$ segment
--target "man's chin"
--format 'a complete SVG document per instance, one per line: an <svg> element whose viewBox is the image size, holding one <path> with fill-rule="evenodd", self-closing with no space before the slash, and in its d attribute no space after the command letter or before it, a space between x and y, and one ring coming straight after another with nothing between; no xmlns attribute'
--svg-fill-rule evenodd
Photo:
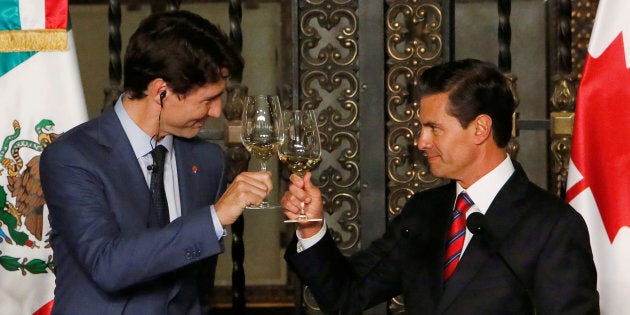
<svg viewBox="0 0 630 315"><path fill-rule="evenodd" d="M429 163L429 167L430 173L435 177L439 177L437 178L443 177L443 173L440 169L440 167L436 166L434 162L434 164Z"/></svg>
<svg viewBox="0 0 630 315"><path fill-rule="evenodd" d="M177 137L189 139L199 135L200 133L200 128L192 128L190 129L180 130L176 133L172 134Z"/></svg>

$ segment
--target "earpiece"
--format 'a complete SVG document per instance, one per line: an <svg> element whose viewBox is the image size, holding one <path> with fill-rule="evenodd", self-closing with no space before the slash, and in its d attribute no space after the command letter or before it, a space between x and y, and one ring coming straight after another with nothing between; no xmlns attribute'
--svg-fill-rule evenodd
<svg viewBox="0 0 630 315"><path fill-rule="evenodd" d="M161 92L160 95L160 104L163 108L163 99L165 98L167 91L165 91L165 90Z"/></svg>

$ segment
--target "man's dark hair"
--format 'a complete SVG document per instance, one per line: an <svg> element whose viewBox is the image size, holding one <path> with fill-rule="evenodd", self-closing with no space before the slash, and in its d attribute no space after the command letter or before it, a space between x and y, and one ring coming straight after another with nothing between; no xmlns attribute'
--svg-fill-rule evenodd
<svg viewBox="0 0 630 315"><path fill-rule="evenodd" d="M506 146L511 136L512 124L512 115L515 109L515 104L513 96L506 79L499 69L494 64L473 59L466 59L446 63L432 67L423 72L420 78L418 87L420 97L446 92L449 96L450 103L447 110L449 114L458 119L462 127L466 128L479 114L487 114L492 120L493 138L497 145L502 148Z"/></svg>
<svg viewBox="0 0 630 315"><path fill-rule="evenodd" d="M153 14L143 20L136 31L131 37L126 51L124 65L124 89L131 98L143 98L148 85L153 79L162 78L175 93L185 95L193 89L210 83L214 83L231 76L241 76L244 62L240 54L229 43L227 36L218 27L199 15L186 11L181 10ZM222 69L227 69L228 74L222 73Z"/></svg>

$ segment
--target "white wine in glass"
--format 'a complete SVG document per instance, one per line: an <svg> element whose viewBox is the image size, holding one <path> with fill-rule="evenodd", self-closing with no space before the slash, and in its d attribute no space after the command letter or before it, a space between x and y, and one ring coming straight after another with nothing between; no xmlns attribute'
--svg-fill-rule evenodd
<svg viewBox="0 0 630 315"><path fill-rule="evenodd" d="M248 96L243 111L241 130L241 140L245 148L260 161L260 171L267 171L267 162L271 156L275 155L278 148L283 142L282 125L282 113L278 96L274 95L259 95L255 96ZM272 204L265 198L260 205L251 205L246 207L246 209L278 209L282 207L278 204Z"/></svg>
<svg viewBox="0 0 630 315"><path fill-rule="evenodd" d="M278 149L278 153L280 161L287 165L288 169L302 178L310 170L320 162L321 156L321 146L315 113L311 110L293 110L283 112L283 127L284 141ZM303 202L302 202L299 216L294 220L285 220L286 223L322 221L321 218L314 219L310 218L306 215Z"/></svg>

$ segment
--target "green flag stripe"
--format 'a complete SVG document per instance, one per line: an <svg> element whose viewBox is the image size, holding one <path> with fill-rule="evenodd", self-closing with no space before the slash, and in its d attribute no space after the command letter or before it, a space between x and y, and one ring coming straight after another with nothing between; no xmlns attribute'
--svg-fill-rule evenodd
<svg viewBox="0 0 630 315"><path fill-rule="evenodd" d="M4 52L0 52L0 76L2 76L25 61L32 56L38 52L10 52L6 53Z"/></svg>
<svg viewBox="0 0 630 315"><path fill-rule="evenodd" d="M0 30L21 30L20 14L19 9L19 0L0 0Z"/></svg>

